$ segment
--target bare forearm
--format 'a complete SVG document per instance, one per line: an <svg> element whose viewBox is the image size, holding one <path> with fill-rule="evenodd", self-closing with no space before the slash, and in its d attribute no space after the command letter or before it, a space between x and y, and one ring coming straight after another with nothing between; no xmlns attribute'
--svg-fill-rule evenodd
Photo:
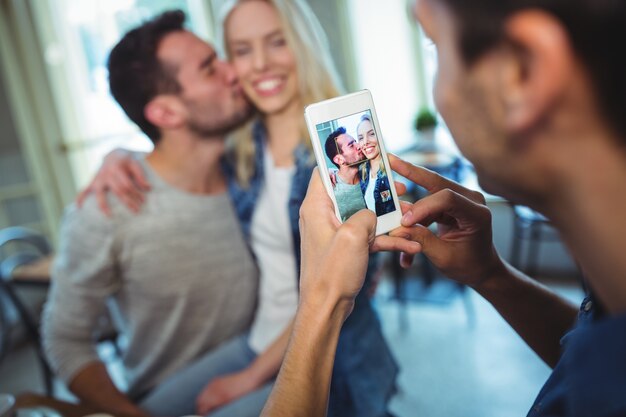
<svg viewBox="0 0 626 417"><path fill-rule="evenodd" d="M128 417L144 417L148 415L134 404L121 392L116 387L110 378L104 365L99 362L95 362L88 365L78 373L70 383L69 388L80 400L93 406L103 411L116 415Z"/></svg>
<svg viewBox="0 0 626 417"><path fill-rule="evenodd" d="M273 390L262 413L262 417L317 417L326 415L329 391L334 359L340 331L343 323L352 308L352 303L347 301L330 301L322 298L323 302L316 304L308 303L305 299L301 304L295 320L292 336L278 377Z"/></svg>
<svg viewBox="0 0 626 417"><path fill-rule="evenodd" d="M560 339L575 323L578 308L548 289L507 264L503 263L502 267L480 286L473 288L491 303L502 316L534 351L551 367L555 366L561 354Z"/></svg>

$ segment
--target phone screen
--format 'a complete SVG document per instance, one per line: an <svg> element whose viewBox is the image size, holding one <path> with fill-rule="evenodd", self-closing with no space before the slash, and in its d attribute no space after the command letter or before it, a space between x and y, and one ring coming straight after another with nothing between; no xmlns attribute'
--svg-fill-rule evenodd
<svg viewBox="0 0 626 417"><path fill-rule="evenodd" d="M379 141L379 134L370 110L360 112L325 122L316 125L317 135L325 154L325 160L329 177L333 186L333 190L342 221L346 220L357 211L366 208L381 216L396 210L391 188L387 167L382 156L383 147Z"/></svg>

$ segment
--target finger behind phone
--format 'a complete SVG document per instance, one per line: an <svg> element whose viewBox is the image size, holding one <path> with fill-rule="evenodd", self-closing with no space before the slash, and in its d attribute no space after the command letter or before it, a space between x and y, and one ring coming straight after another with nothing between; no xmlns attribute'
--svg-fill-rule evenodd
<svg viewBox="0 0 626 417"><path fill-rule="evenodd" d="M421 243L410 240L410 233L405 233L407 234L394 236L390 235L381 235L377 237L371 247L371 252L380 252L384 251L401 252L412 254L420 253L422 249Z"/></svg>

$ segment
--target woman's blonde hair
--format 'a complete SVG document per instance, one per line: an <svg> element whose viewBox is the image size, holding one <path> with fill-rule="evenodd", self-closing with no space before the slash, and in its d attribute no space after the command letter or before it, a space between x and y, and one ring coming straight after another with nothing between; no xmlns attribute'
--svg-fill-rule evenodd
<svg viewBox="0 0 626 417"><path fill-rule="evenodd" d="M317 18L305 1L301 0L262 0L273 6L279 16L286 42L295 58L299 83L300 101L303 106L337 96L344 92L330 54L327 38ZM229 152L235 167L237 179L242 186L247 187L251 178L255 171L255 146L252 134L252 126L261 116L257 114L253 119L244 126L231 134L229 141ZM227 0L220 13L222 44L227 56L231 58L225 33L226 23L233 10L240 4L248 0ZM303 117L301 123L301 139L311 149L311 145Z"/></svg>
<svg viewBox="0 0 626 417"><path fill-rule="evenodd" d="M366 113L362 115L359 122L356 127L358 136L358 129L361 124L366 121L370 123L375 130L374 124L372 120L370 115ZM360 165L361 181L366 181L368 175L366 165L370 162L368 161L364 164ZM381 155L381 159L380 170L382 175L386 175L386 169ZM377 141L378 139L378 135L376 135ZM379 145L380 148L380 142Z"/></svg>

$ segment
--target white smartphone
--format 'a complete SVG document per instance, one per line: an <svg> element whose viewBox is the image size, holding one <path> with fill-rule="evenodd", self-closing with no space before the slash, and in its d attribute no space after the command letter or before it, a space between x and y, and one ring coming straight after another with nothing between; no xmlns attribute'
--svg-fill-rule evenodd
<svg viewBox="0 0 626 417"><path fill-rule="evenodd" d="M374 211L377 216L377 226L376 235L384 234L400 226L401 210L371 93L367 90L358 92L312 104L305 108L305 118L320 172L325 186L334 204L337 217L342 222L346 221L351 215L364 208Z"/></svg>

